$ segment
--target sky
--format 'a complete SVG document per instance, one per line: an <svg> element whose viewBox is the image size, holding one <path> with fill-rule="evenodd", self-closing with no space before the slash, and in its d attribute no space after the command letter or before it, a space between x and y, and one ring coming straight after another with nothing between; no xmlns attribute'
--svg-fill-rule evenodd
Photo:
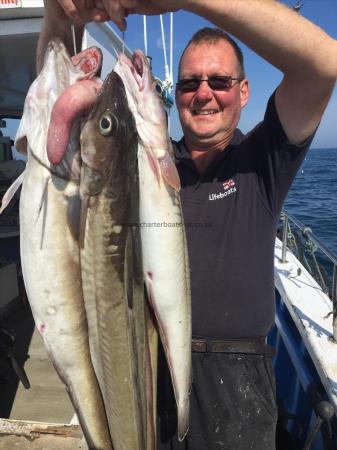
<svg viewBox="0 0 337 450"><path fill-rule="evenodd" d="M248 104L243 111L239 126L243 132L249 132L263 117L267 100L282 79L282 73L276 69L245 46L239 42L244 53L246 73L251 85L251 96ZM179 58L186 44L194 32L204 26L213 26L210 23L198 16L180 11L173 14L173 71L174 81L176 81L177 70ZM304 5L300 13L319 26L337 40L337 0L304 0ZM337 87L334 92L312 145L316 148L337 148ZM161 79L165 79L164 58L159 16L147 17L147 29L148 55L152 56L153 73ZM132 50L139 48L144 50L143 18L137 15L128 17L128 26L124 36L127 46ZM175 139L179 139L182 135L176 110L174 106L171 111L171 136ZM164 24L167 59L169 63L170 48L170 18L168 14L164 16ZM293 7L297 0L284 0L283 3ZM114 28L121 37L121 32L115 26Z"/></svg>
<svg viewBox="0 0 337 450"><path fill-rule="evenodd" d="M280 82L282 77L281 72L276 69L245 46L239 42L244 54L247 77L250 81L251 93L249 103L243 110L239 127L245 133L252 129L263 117L267 100ZM175 83L179 58L186 44L194 32L203 27L213 25L202 18L193 14L180 11L173 14L173 65L172 69ZM301 14L318 25L337 40L337 0L304 0L304 5ZM337 87L334 92L313 142L312 148L337 148ZM155 76L163 80L165 79L165 73L164 56L159 16L147 17L147 31L148 53L152 58L153 72ZM131 50L144 49L143 16L134 15L127 18L128 26L124 36L126 44ZM170 134L175 139L179 139L182 135L177 112L174 105L170 113ZM170 15L163 15L166 51L168 63L170 62ZM7 121L7 128L4 134L10 134L14 139L16 127L15 121ZM283 3L293 7L297 0L283 0ZM115 31L122 37L121 32L112 24Z"/></svg>

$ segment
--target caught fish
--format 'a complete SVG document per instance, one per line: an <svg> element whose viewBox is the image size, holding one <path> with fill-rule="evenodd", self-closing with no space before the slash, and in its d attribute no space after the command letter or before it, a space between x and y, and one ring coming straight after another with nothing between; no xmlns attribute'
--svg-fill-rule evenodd
<svg viewBox="0 0 337 450"><path fill-rule="evenodd" d="M152 74L147 60L141 51L136 51L131 61L124 55L120 55L115 71L120 75L125 85L129 106L134 117L139 138L138 147L138 157L140 196L140 219L144 277L150 302L155 313L171 376L176 400L178 416L178 437L182 441L188 430L189 404L189 394L191 382L191 307L188 258L179 194L180 184L179 177L173 161L173 153L167 129L166 117L161 98L156 91Z"/></svg>
<svg viewBox="0 0 337 450"><path fill-rule="evenodd" d="M156 358L156 336L144 293L139 226L139 209L137 153L138 143L135 124L128 106L123 83L118 75L112 72L106 79L98 97L91 96L91 100L75 101L76 115L80 115L89 108L91 112L86 120L81 132L81 158L82 162L80 187L81 203L81 258L82 285L88 324L91 356L104 401L114 450L155 450L155 416L154 401ZM64 105L69 104L68 98L73 96L74 86L70 86L55 104L52 115L56 120L48 140L49 156L54 161L60 161L66 153L67 140L54 144L55 136L65 136L69 120L62 121ZM75 119L73 112L70 116Z"/></svg>
<svg viewBox="0 0 337 450"><path fill-rule="evenodd" d="M90 449L112 450L111 442L103 400L91 360L89 348L87 323L81 281L79 237L80 205L79 183L81 165L79 143L79 121L74 121L66 153L58 157L60 164L56 166L50 163L47 153L47 132L52 109L56 100L68 86L89 80L96 85L96 94L102 85L94 77L101 65L101 55L98 49L93 48L83 52L72 61L60 41L55 40L50 42L46 51L43 69L30 88L26 98L23 115L16 137L16 147L27 154L28 159L23 182L20 203L20 239L22 268L26 290L36 324L55 368L66 387L78 416L79 421Z"/></svg>

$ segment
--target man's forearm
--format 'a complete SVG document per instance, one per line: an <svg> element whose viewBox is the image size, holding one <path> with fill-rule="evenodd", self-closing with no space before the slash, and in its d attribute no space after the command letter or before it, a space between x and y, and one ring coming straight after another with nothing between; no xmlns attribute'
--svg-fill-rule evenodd
<svg viewBox="0 0 337 450"><path fill-rule="evenodd" d="M316 71L328 77L337 78L337 42L331 38L318 27L276 0L187 0L186 9L202 16L236 37L266 60L286 74L299 74L304 72L308 73Z"/></svg>
<svg viewBox="0 0 337 450"><path fill-rule="evenodd" d="M51 38L56 37L60 38L62 40L70 54L73 55L74 51L73 40L70 20L64 13L62 9L56 0L45 0L45 13L41 32L40 33L37 47L36 62L36 69L38 74L41 70L43 65L45 52L48 44ZM75 25L76 48L80 50L84 27L83 25Z"/></svg>

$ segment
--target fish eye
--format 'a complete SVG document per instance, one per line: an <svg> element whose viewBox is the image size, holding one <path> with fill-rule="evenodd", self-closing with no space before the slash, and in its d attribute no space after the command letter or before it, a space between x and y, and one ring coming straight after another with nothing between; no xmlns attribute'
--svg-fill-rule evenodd
<svg viewBox="0 0 337 450"><path fill-rule="evenodd" d="M155 81L153 83L154 88L156 93L157 93L157 95L161 97L163 92L163 89L161 81L159 79L155 79Z"/></svg>
<svg viewBox="0 0 337 450"><path fill-rule="evenodd" d="M105 113L101 116L99 124L100 128L100 131L103 136L106 136L110 134L115 131L118 127L118 119L113 115Z"/></svg>

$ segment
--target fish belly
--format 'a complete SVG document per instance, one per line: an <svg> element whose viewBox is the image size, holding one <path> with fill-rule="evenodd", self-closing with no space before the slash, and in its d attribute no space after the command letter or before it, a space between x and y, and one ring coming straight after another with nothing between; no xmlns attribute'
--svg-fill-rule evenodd
<svg viewBox="0 0 337 450"><path fill-rule="evenodd" d="M191 309L189 275L187 249L179 196L174 190L167 186L162 177L158 183L158 178L150 164L146 152L141 149L138 153L140 196L140 218L144 276L149 297L159 325L160 333L171 374L176 399L178 414L178 433L180 440L184 437L188 429L189 403L189 396L191 380Z"/></svg>
<svg viewBox="0 0 337 450"><path fill-rule="evenodd" d="M113 213L117 206L112 199L103 193L91 199L87 213L84 245L81 254L82 281L88 321L91 352L94 367L103 396L113 444L115 450L155 450L154 406L153 395L155 378L151 378L156 362L156 337L151 316L145 299L141 267L139 227L125 226L125 221L117 220Z"/></svg>
<svg viewBox="0 0 337 450"><path fill-rule="evenodd" d="M28 297L37 327L41 335L50 358L61 379L65 384L74 406L90 449L112 450L102 398L90 357L87 324L81 285L81 277L79 263L79 247L70 230L67 214L72 202L76 200L76 193L68 198L64 194L68 182L52 176L40 163L29 155L24 183L22 189L20 204L20 241L23 275Z"/></svg>

